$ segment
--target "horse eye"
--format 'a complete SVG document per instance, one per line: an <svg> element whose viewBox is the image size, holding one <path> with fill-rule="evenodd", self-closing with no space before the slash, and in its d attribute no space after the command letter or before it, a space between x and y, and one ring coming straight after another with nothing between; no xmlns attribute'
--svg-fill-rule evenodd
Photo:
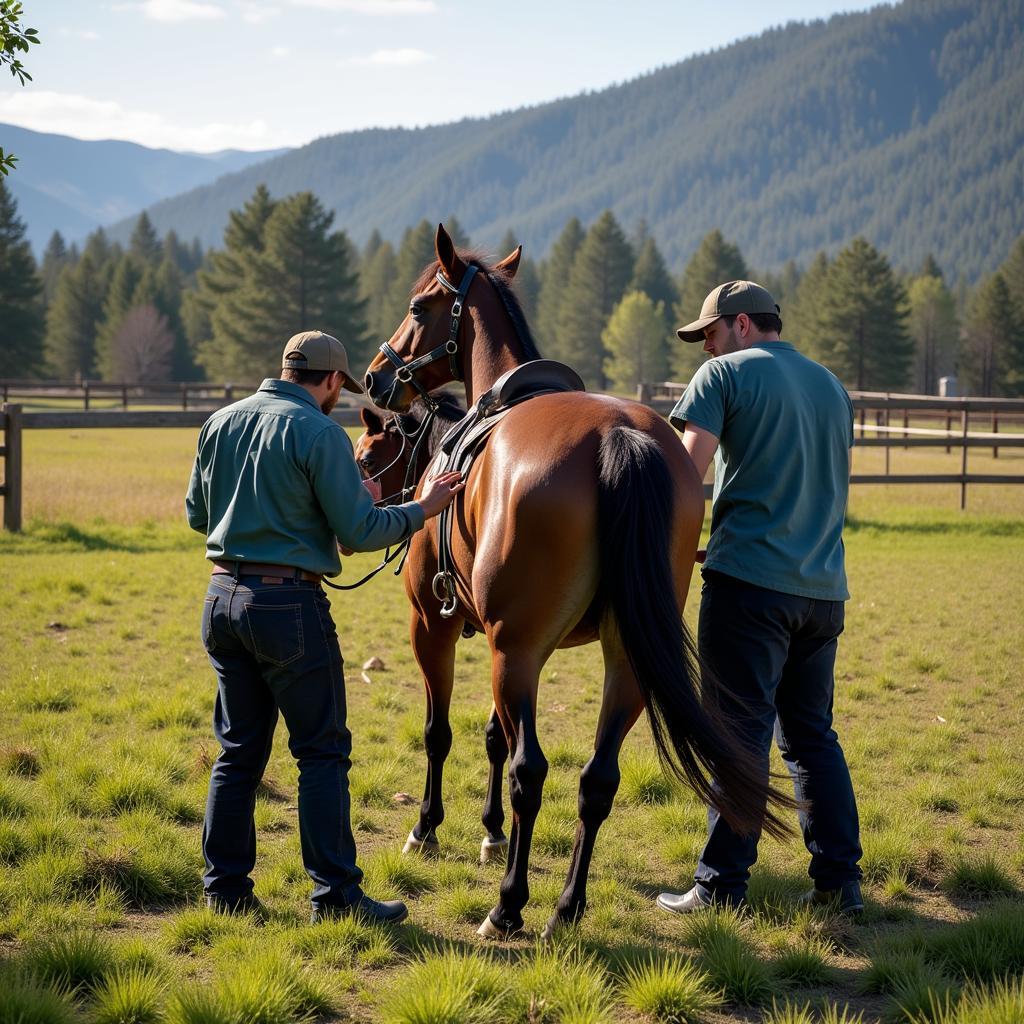
<svg viewBox="0 0 1024 1024"><path fill-rule="evenodd" d="M409 312L413 319L420 320L425 312L423 305L417 302L410 303Z"/></svg>

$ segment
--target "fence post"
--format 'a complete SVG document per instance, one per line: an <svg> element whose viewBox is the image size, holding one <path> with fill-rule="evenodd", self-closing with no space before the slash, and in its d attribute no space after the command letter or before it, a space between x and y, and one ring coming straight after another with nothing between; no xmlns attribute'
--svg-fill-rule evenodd
<svg viewBox="0 0 1024 1024"><path fill-rule="evenodd" d="M84 410L88 411L90 406L90 386L88 380L83 382L84 396Z"/></svg>
<svg viewBox="0 0 1024 1024"><path fill-rule="evenodd" d="M993 410L992 415L992 433L998 434L999 430L999 426L998 411ZM993 451L992 449L993 458L998 458L999 449L997 445L993 445Z"/></svg>
<svg viewBox="0 0 1024 1024"><path fill-rule="evenodd" d="M905 441L909 436L908 428L909 428L909 409L903 409L903 424L904 432L903 436ZM905 443L904 447L905 451L908 447Z"/></svg>
<svg viewBox="0 0 1024 1024"><path fill-rule="evenodd" d="M4 501L3 521L5 529L12 532L20 532L22 524L21 510L22 502L22 406L4 403L2 407L4 434L4 485L3 489Z"/></svg>
<svg viewBox="0 0 1024 1024"><path fill-rule="evenodd" d="M884 447L885 455L885 476L890 475L890 466L891 436L888 429L890 425L890 410L887 404L883 413L879 413L880 426L884 426L886 428L883 436L886 442Z"/></svg>
<svg viewBox="0 0 1024 1024"><path fill-rule="evenodd" d="M951 410L946 410L946 418L945 429L947 434L951 431L952 415ZM951 454L951 448L948 444L946 447L946 454Z"/></svg>
<svg viewBox="0 0 1024 1024"><path fill-rule="evenodd" d="M962 512L966 507L966 498L967 484L966 480L967 468L968 448L967 441L969 418L968 408L965 401L963 408L962 417L962 447L961 470L961 485L960 508Z"/></svg>
<svg viewBox="0 0 1024 1024"><path fill-rule="evenodd" d="M127 411L128 405L128 387L125 382L122 386L122 408Z"/></svg>
<svg viewBox="0 0 1024 1024"><path fill-rule="evenodd" d="M187 383L182 383L181 389L182 403L182 410L187 412L188 404L188 387Z"/></svg>

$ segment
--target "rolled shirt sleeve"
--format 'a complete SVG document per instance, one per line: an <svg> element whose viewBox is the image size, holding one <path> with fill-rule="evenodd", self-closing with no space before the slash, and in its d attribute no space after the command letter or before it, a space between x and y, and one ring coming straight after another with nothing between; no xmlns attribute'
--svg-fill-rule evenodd
<svg viewBox="0 0 1024 1024"><path fill-rule="evenodd" d="M679 430L683 430L686 423L702 428L717 437L722 436L725 421L729 377L715 360L707 360L695 373L682 397L673 409L669 417L671 424Z"/></svg>
<svg viewBox="0 0 1024 1024"><path fill-rule="evenodd" d="M391 507L376 507L364 485L355 461L351 441L343 430L335 424L323 429L312 444L307 461L307 473L315 495L338 541L345 547L354 551L374 551L400 541L424 526L425 517L422 506L415 501Z"/></svg>

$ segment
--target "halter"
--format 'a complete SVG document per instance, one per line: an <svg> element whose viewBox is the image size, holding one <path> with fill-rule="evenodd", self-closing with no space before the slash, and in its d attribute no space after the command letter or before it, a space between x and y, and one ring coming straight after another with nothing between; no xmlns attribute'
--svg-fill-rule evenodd
<svg viewBox="0 0 1024 1024"><path fill-rule="evenodd" d="M466 269L459 286L452 284L439 269L434 277L446 291L455 295L451 311L451 319L448 339L444 344L433 349L424 355L405 363L387 342L381 344L380 350L396 369L395 381L412 385L419 394L429 409L435 408L435 403L421 383L413 375L421 367L448 356L451 373L454 380L463 381L456 358L459 352L458 336L465 298L478 268L470 263Z"/></svg>

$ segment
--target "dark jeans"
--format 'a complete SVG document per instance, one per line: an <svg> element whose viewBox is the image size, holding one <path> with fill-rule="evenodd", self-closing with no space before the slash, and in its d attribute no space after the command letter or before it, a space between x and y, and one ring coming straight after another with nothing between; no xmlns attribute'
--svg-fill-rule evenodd
<svg viewBox="0 0 1024 1024"><path fill-rule="evenodd" d="M356 849L351 829L348 781L352 737L347 729L343 661L327 597L318 584L295 580L264 584L259 576L213 574L201 617L202 639L219 680L213 727L222 750L212 769L202 840L207 869L204 880L205 891L231 902L251 892L256 853L254 814L256 790L268 761L279 710L288 728L290 752L299 764L298 813L303 864L314 883L312 904L345 906L359 899L362 874L356 865Z"/></svg>
<svg viewBox="0 0 1024 1024"><path fill-rule="evenodd" d="M838 637L844 625L844 603L788 595L756 586L710 570L703 584L697 643L703 659L733 696L722 695L722 707L734 720L744 742L762 758L767 775L772 732L791 775L797 798L809 802L808 810L799 815L804 842L811 855L810 874L819 889L834 889L861 876L858 814L848 767L832 724L834 669ZM756 860L758 836L742 837L734 833L713 809L709 811L707 840L694 876L702 894L719 901L734 902L744 897L751 867Z"/></svg>

